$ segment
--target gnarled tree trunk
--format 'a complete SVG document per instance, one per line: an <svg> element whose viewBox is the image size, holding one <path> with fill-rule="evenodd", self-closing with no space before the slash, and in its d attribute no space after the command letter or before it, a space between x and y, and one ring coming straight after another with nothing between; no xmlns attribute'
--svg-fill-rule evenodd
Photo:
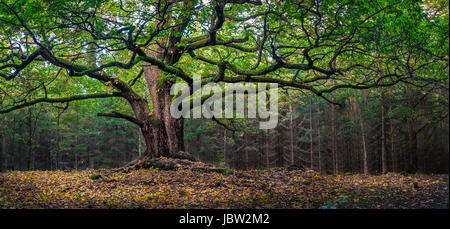
<svg viewBox="0 0 450 229"><path fill-rule="evenodd" d="M170 91L153 85L153 82L157 80L157 76L150 74L149 77L152 80L148 83L151 85L150 91L153 107L153 111L151 112L146 100L141 98L127 98L133 109L137 120L140 124L140 128L146 145L146 150L143 156L152 158L160 156L171 157L179 151L184 151L183 130L183 119L176 119L171 116L170 111L170 103L171 99L170 95Z"/></svg>
<svg viewBox="0 0 450 229"><path fill-rule="evenodd" d="M170 89L174 82L165 76L163 72L159 70L157 66L144 66L144 75L150 95L153 109L151 115L149 112L143 116L150 117L150 120L145 120L146 126L141 129L147 146L146 155L151 157L158 156L162 156L171 157L180 151L184 151L183 126L183 118L176 119L170 115L170 107L173 97L170 93ZM180 50L176 47L176 43L182 38L175 36L169 36L163 38L155 44L150 45L146 51L147 55L162 61L169 65L176 63L181 56ZM183 15L181 18L183 22L175 26L173 31L181 33L187 25L187 18ZM162 24L169 24L171 20L171 14L170 10L173 5L169 3L167 18ZM184 0L183 2L186 12L193 10L192 6L189 0ZM157 44L167 44L166 50Z"/></svg>
<svg viewBox="0 0 450 229"><path fill-rule="evenodd" d="M173 118L170 113L170 104L172 100L172 96L170 94L170 88L172 83L166 80L161 83L158 81L161 76L156 68L152 68L146 67L144 72L150 93L153 109L151 122L152 126L147 134L146 130L143 132L147 146L151 148L151 153L155 153L155 155L170 156L170 155L184 150L183 131L183 118L177 119Z"/></svg>

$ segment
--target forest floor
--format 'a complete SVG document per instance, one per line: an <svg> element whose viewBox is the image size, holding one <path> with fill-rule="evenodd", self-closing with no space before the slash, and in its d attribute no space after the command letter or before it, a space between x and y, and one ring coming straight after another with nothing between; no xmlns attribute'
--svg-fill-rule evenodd
<svg viewBox="0 0 450 229"><path fill-rule="evenodd" d="M236 171L227 169L218 171L201 171L189 169L180 169L173 171L166 171L154 169L140 169L125 173L108 170L60 171L13 171L0 174L0 208L6 209L13 208L376 208L449 208L448 175L427 175L423 174L405 175L391 173L382 175L321 175L314 171L291 170L286 168L275 168L268 170Z"/></svg>

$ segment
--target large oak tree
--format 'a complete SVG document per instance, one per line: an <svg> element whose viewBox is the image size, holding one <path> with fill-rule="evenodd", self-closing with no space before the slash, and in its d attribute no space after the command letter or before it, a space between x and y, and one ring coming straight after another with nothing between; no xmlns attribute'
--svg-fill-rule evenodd
<svg viewBox="0 0 450 229"><path fill-rule="evenodd" d="M97 115L129 120L140 127L147 146L146 157L171 156L184 149L183 136L183 119L175 119L170 114L170 104L174 97L169 91L174 82L184 82L193 88L193 74L200 74L204 82L249 82L278 83L280 87L300 89L310 92L332 103L330 93L343 88L362 89L393 85L401 81L420 80L431 82L441 82L442 72L429 72L423 69L438 64L448 66L448 33L432 42L426 40L427 35L441 36L446 24L431 19L420 1L356 1L305 0L289 1L257 0L108 0L1 0L0 5L0 69L2 96L1 114L40 103L68 103L72 101L99 98L119 97L125 99L132 108L133 113L103 112ZM78 79L76 83L63 86L54 82L63 82L69 79ZM422 29L432 24L432 29ZM427 72L427 77L422 77L422 72ZM138 83L145 82L145 87Z"/></svg>

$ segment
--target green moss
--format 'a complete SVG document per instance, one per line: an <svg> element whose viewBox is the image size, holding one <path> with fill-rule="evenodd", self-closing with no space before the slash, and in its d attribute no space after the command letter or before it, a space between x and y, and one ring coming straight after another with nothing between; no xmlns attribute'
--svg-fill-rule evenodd
<svg viewBox="0 0 450 229"><path fill-rule="evenodd" d="M90 176L90 179L95 180L102 178L103 177L99 174L94 174Z"/></svg>
<svg viewBox="0 0 450 229"><path fill-rule="evenodd" d="M152 118L150 119L151 125L156 127L161 126L162 122L159 120Z"/></svg>

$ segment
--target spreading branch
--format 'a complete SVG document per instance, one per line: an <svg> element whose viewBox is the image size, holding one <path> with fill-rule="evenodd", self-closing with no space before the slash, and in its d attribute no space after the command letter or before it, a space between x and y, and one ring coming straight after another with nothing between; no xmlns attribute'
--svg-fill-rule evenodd
<svg viewBox="0 0 450 229"><path fill-rule="evenodd" d="M41 98L29 101L26 101L20 104L1 110L0 109L0 114L7 113L27 107L32 106L39 103L65 103L78 100L94 99L101 98L106 98L119 97L121 96L117 93L112 93L114 94L98 94L80 95L76 95L68 97L62 98Z"/></svg>
<svg viewBox="0 0 450 229"><path fill-rule="evenodd" d="M134 123L135 124L139 126L143 126L143 122L142 122L134 117L120 113L116 112L104 112L102 113L98 113L97 116L102 117L108 117L124 119Z"/></svg>

